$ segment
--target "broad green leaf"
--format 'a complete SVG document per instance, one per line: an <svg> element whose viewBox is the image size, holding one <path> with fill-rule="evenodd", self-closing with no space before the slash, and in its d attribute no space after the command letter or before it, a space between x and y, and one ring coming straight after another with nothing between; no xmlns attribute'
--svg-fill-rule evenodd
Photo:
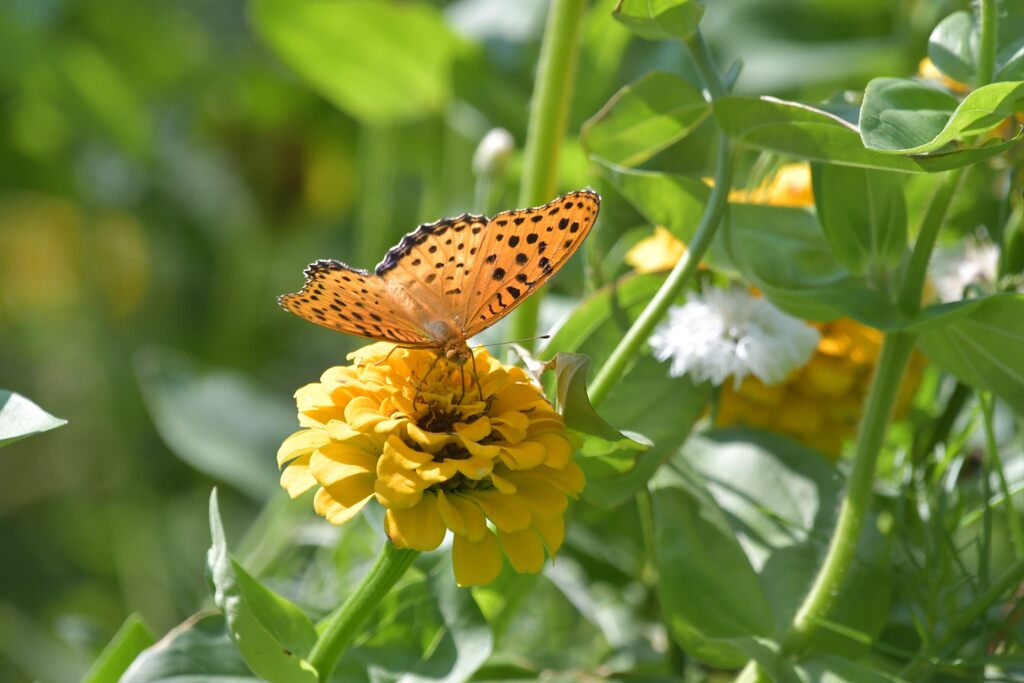
<svg viewBox="0 0 1024 683"><path fill-rule="evenodd" d="M711 431L689 441L682 451L682 458L705 480L707 490L721 508L757 574L780 633L786 630L817 572L826 551L843 491L842 482L835 467L819 454L785 437L746 429L728 429ZM848 655L860 654L883 629L889 609L891 579L885 542L877 531L870 527L862 538L855 563L829 619L860 637L853 639L825 627L816 636L815 648Z"/></svg>
<svg viewBox="0 0 1024 683"><path fill-rule="evenodd" d="M198 613L172 630L155 645L141 653L124 674L119 683L255 683L259 681L246 666L228 632L226 620L222 614L210 612Z"/></svg>
<svg viewBox="0 0 1024 683"><path fill-rule="evenodd" d="M617 189L652 225L665 227L681 240L687 242L691 239L699 223L711 189L703 181L685 176L631 169L611 164L603 163L605 174Z"/></svg>
<svg viewBox="0 0 1024 683"><path fill-rule="evenodd" d="M686 81L674 75L660 72L652 72L636 82L624 87L593 117L584 124L581 133L581 142L588 152L612 163L628 167L640 164L686 136L710 114L711 110L701 91Z"/></svg>
<svg viewBox="0 0 1024 683"><path fill-rule="evenodd" d="M649 483L653 504L659 593L662 616L674 640L690 655L702 662L716 667L733 668L743 665L748 656L733 645L717 641L731 638L772 637L775 631L771 608L757 575L736 539L723 511L705 489L697 476L664 466Z"/></svg>
<svg viewBox="0 0 1024 683"><path fill-rule="evenodd" d="M117 683L128 668L142 651L154 644L154 638L138 615L132 613L105 648L83 679L81 683Z"/></svg>
<svg viewBox="0 0 1024 683"><path fill-rule="evenodd" d="M1024 94L1024 81L993 83L974 90L961 102L945 91L916 80L891 78L876 78L869 83L865 91L860 117L861 137L865 146L883 153L909 155L934 152L954 141L985 132L997 126L1014 113L1017 103Z"/></svg>
<svg viewBox="0 0 1024 683"><path fill-rule="evenodd" d="M635 433L623 434L606 422L594 409L587 393L586 380L590 359L582 354L558 353L552 362L557 381L558 404L564 418L567 429L581 440L576 459L590 479L609 478L628 471L634 466L638 452L648 449L652 445L644 436Z"/></svg>
<svg viewBox="0 0 1024 683"><path fill-rule="evenodd" d="M44 432L66 424L67 420L54 417L28 399L16 393L6 390L0 390L0 446L7 445L25 437Z"/></svg>
<svg viewBox="0 0 1024 683"><path fill-rule="evenodd" d="M151 347L138 355L136 365L137 376L143 396L159 433L174 454L196 470L229 483L253 497L261 500L278 491L278 475L273 456L284 437L297 430L294 405L286 396L274 396L242 374L232 371L202 366L183 354Z"/></svg>
<svg viewBox="0 0 1024 683"><path fill-rule="evenodd" d="M644 353L636 362L602 403L601 408L619 424L627 425L643 434L654 444L651 448L640 455L634 468L617 478L588 480L583 495L584 499L597 506L608 509L621 505L632 499L662 465L674 454L690 435L693 428L709 406L713 395L713 388L709 383L695 384L688 376L670 377L667 363L661 363L651 356Z"/></svg>
<svg viewBox="0 0 1024 683"><path fill-rule="evenodd" d="M826 237L838 261L853 274L884 277L890 267L897 264L907 247L907 212L903 192L903 184L901 175L846 166L814 164L812 172L815 200L818 216Z"/></svg>
<svg viewBox="0 0 1024 683"><path fill-rule="evenodd" d="M829 320L846 315L872 326L885 329L899 328L906 323L905 317L890 300L842 267L833 253L814 214L806 210L784 207L732 204L709 257L709 263L734 268L778 306L792 315L810 320Z"/></svg>
<svg viewBox="0 0 1024 683"><path fill-rule="evenodd" d="M283 61L305 79L314 89L344 111L365 124L377 125L421 118L439 112L450 98L452 66L461 41L448 27L441 12L424 2L389 2L385 0L346 0L340 3L317 0L250 0L250 10L254 25Z"/></svg>
<svg viewBox="0 0 1024 683"><path fill-rule="evenodd" d="M649 40L662 40L674 38L685 39L697 28L704 11L703 5L695 0L619 0L613 12L614 17L632 30L636 35Z"/></svg>
<svg viewBox="0 0 1024 683"><path fill-rule="evenodd" d="M1024 412L1024 294L1001 294L985 298L961 311L954 311L945 324L923 332L919 338L919 346L936 365L979 390L991 391L1020 413Z"/></svg>
<svg viewBox="0 0 1024 683"><path fill-rule="evenodd" d="M951 78L965 84L974 82L976 74L978 46L978 35L976 23L973 13L966 11L957 11L945 17L933 30L929 38L928 50L929 58L941 71Z"/></svg>
<svg viewBox="0 0 1024 683"><path fill-rule="evenodd" d="M926 155L899 155L866 148L857 127L837 116L811 106L770 97L745 97L731 96L716 100L714 107L715 116L725 132L742 145L814 161L912 173L931 173L969 165L1001 153L1016 142L1011 141Z"/></svg>
<svg viewBox="0 0 1024 683"><path fill-rule="evenodd" d="M799 673L799 680L803 683L905 683L904 679L877 668L871 667L869 663L863 663L824 653L816 652L802 659L797 666Z"/></svg>
<svg viewBox="0 0 1024 683"><path fill-rule="evenodd" d="M226 617L230 634L247 664L254 673L272 683L286 683L306 681L314 683L318 680L315 669L304 659L316 641L317 635L312 622L295 606L260 583L233 560L229 554L220 516L215 488L210 497L210 525L212 544L207 557L208 570L214 590L214 600Z"/></svg>

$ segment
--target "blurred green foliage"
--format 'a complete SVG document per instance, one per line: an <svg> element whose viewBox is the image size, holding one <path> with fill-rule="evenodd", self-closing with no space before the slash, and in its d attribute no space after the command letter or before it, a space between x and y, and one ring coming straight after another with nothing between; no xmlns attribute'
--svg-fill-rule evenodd
<svg viewBox="0 0 1024 683"><path fill-rule="evenodd" d="M205 501L212 483L223 484L224 525L239 539L235 552L255 574L273 567L284 595L321 595L314 612L336 603L337 581L374 553L379 536L364 528L325 531L307 508L279 500L272 449L294 426L290 392L342 358L357 342L287 316L273 301L277 294L299 288L301 267L316 258L335 257L369 268L404 231L449 214L507 208L515 195L516 160L490 206L474 206L473 148L488 129L501 125L522 145L546 3L531 1L369 2L142 0L6 0L0 14L0 386L31 397L70 425L0 451L0 681L69 681L82 677L131 612L158 635L211 603L202 574L209 540ZM816 101L865 85L870 77L912 75L937 21L966 1L732 0L709 4L702 25L722 64L744 60L734 92ZM502 615L499 597L525 591L513 576L475 594L491 624L508 620L492 672L587 669L624 652L634 661L655 660L647 642L631 631L626 609L650 599L642 583L641 521L634 511L609 513L584 503L563 559L519 616ZM600 227L586 245L587 254L555 280L544 314L547 322L626 267L604 254L621 254L647 221L626 201L648 192L629 170L605 181L592 171L577 137L582 125L625 85L654 70L694 81L680 44L637 41L612 16L612 1L597 0L587 15L578 78L560 174L560 190L595 184L606 197ZM707 163L709 137L698 135L656 160L660 170L700 176ZM991 187L979 184L970 211L954 203L953 228L965 232L1000 208ZM659 479L654 505L690 506L686 471ZM428 582L443 601L452 590L447 572L427 567L409 582ZM305 50L305 35L320 29L338 46L329 60ZM434 620L480 619L474 604L449 614L431 604L421 608ZM836 496L825 475L802 473L817 496ZM314 550L330 547L343 534L348 542L314 561L328 566L307 567ZM926 179L909 181L911 202L931 188ZM793 602L780 592L764 598L783 613ZM285 561L275 548L292 542L304 548ZM148 632L128 626L123 638L147 643ZM289 540L297 520L307 520L304 542ZM349 87L312 89L305 82L337 84L339 71ZM908 615L901 635L912 649L915 632ZM302 592L287 578L307 569ZM715 645L726 664L735 650ZM210 627L210 639L220 642L221 624ZM535 626L563 634L550 641ZM819 538L802 551L817 557ZM357 652L388 645L369 640ZM763 552L784 554L781 541ZM530 651L528 664L510 655ZM658 149L627 150L645 157Z"/></svg>

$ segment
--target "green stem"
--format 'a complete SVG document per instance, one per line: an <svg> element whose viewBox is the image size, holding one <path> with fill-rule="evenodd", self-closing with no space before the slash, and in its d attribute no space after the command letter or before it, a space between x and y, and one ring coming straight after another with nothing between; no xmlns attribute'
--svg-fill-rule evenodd
<svg viewBox="0 0 1024 683"><path fill-rule="evenodd" d="M954 194L965 171L961 168L949 172L934 193L923 221L905 272L902 286L899 293L899 306L907 315L915 315L920 309L926 273L934 245Z"/></svg>
<svg viewBox="0 0 1024 683"><path fill-rule="evenodd" d="M316 669L321 681L328 680L332 671L345 648L357 633L360 626L405 572L419 553L414 550L397 548L388 540L378 559L360 584L341 606L323 621L319 630L319 638L309 655L308 660Z"/></svg>
<svg viewBox="0 0 1024 683"><path fill-rule="evenodd" d="M997 21L997 0L981 0L980 15L980 32L978 62L976 74L976 86L980 87L991 83L994 75L997 35L996 27Z"/></svg>
<svg viewBox="0 0 1024 683"><path fill-rule="evenodd" d="M796 615L788 633L783 640L783 648L789 652L797 652L809 641L834 604L855 557L861 531L870 509L876 463L906 364L913 349L915 336L907 333L894 333L886 336L861 423L854 460L847 484L847 491L839 512L835 530L822 567Z"/></svg>
<svg viewBox="0 0 1024 683"><path fill-rule="evenodd" d="M587 0L552 0L541 50L534 92L530 110L519 198L519 205L523 207L541 204L551 199L556 191L559 150L565 135L576 70L583 14ZM540 303L543 292L538 291L524 301L513 315L513 338L526 339L536 334ZM528 347L532 347L532 342L521 342Z"/></svg>
<svg viewBox="0 0 1024 683"><path fill-rule="evenodd" d="M719 140L714 184L698 227L683 256L676 264L659 290L647 305L602 366L589 389L590 399L595 406L602 401L621 378L629 365L670 307L691 279L712 242L726 208L732 177L732 161L731 146L728 137L722 134ZM712 99L725 93L725 88L711 60L706 44L698 30L686 41L691 57Z"/></svg>
<svg viewBox="0 0 1024 683"><path fill-rule="evenodd" d="M361 197L358 207L358 225L374 227L358 231L358 262L362 267L371 268L379 261L391 243L393 216L393 199L397 157L396 156L398 129L386 125L376 124L362 127L358 144L358 153L363 184L360 193Z"/></svg>
<svg viewBox="0 0 1024 683"><path fill-rule="evenodd" d="M979 395L979 400L983 413L983 418L985 437L985 450L987 470L985 475L994 470L997 475L1000 487L1005 503L1005 512L1013 541L1016 558L1024 558L1024 528L1014 505L1009 485L1003 468L999 451L994 432L994 417L995 399L991 393L986 392Z"/></svg>

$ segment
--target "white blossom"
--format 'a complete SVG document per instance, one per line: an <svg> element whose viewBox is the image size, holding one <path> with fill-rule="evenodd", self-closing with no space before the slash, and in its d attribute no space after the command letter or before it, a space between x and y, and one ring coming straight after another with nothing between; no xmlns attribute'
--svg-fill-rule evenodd
<svg viewBox="0 0 1024 683"><path fill-rule="evenodd" d="M482 138L473 155L472 165L474 173L478 176L487 176L492 177L501 172L515 148L515 142L510 132L502 128L493 128Z"/></svg>
<svg viewBox="0 0 1024 683"><path fill-rule="evenodd" d="M815 328L782 312L767 300L738 289L709 289L701 295L692 295L685 305L670 308L667 319L655 332L649 340L655 356L660 361L671 360L670 373L673 377L688 374L696 381L709 381L720 386L730 375L737 387L747 375L752 375L768 385L783 381L791 371L805 364L816 349L820 336Z"/></svg>
<svg viewBox="0 0 1024 683"><path fill-rule="evenodd" d="M985 291L993 291L998 269L999 249L989 241L967 237L962 244L952 248L943 249L937 252L932 262L932 277L938 297L943 303L958 301L965 297L967 288L972 285L979 286Z"/></svg>

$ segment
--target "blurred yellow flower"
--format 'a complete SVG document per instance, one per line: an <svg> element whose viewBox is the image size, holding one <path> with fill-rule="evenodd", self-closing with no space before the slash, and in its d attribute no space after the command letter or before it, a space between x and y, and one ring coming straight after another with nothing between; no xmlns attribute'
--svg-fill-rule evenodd
<svg viewBox="0 0 1024 683"><path fill-rule="evenodd" d="M729 198L730 202L748 203L801 208L814 206L810 166L806 161L782 165L773 176L759 187L748 190L744 189L730 191Z"/></svg>
<svg viewBox="0 0 1024 683"><path fill-rule="evenodd" d="M474 360L461 367L439 360L433 351L376 343L349 354L352 365L329 368L318 381L296 391L301 430L286 439L276 457L284 470L280 482L293 498L316 486L315 510L336 525L348 521L373 498L386 508L385 529L396 547L427 551L438 548L449 529L453 534L453 562L456 581L461 587L491 582L501 569L503 552L517 572L536 573L561 546L564 534L563 514L571 497L576 498L584 486L583 472L574 461L563 421L524 370L498 362L483 349L474 349Z"/></svg>
<svg viewBox="0 0 1024 683"><path fill-rule="evenodd" d="M661 226L656 226L654 235L641 240L630 249L625 258L627 264L633 266L638 273L652 273L670 270L681 257L685 251L685 245L668 230Z"/></svg>
<svg viewBox="0 0 1024 683"><path fill-rule="evenodd" d="M854 437L883 339L883 333L847 318L816 324L821 336L816 350L808 363L782 383L769 387L751 375L736 389L729 383L724 384L716 422L718 426L745 425L787 435L834 459L839 456L844 440ZM924 362L921 354L913 354L895 403L894 416L897 420L905 414L919 385Z"/></svg>
<svg viewBox="0 0 1024 683"><path fill-rule="evenodd" d="M919 61L917 77L923 80L938 83L954 93L961 94L967 93L970 89L968 85L951 78L941 71L932 61L929 57L925 57Z"/></svg>

